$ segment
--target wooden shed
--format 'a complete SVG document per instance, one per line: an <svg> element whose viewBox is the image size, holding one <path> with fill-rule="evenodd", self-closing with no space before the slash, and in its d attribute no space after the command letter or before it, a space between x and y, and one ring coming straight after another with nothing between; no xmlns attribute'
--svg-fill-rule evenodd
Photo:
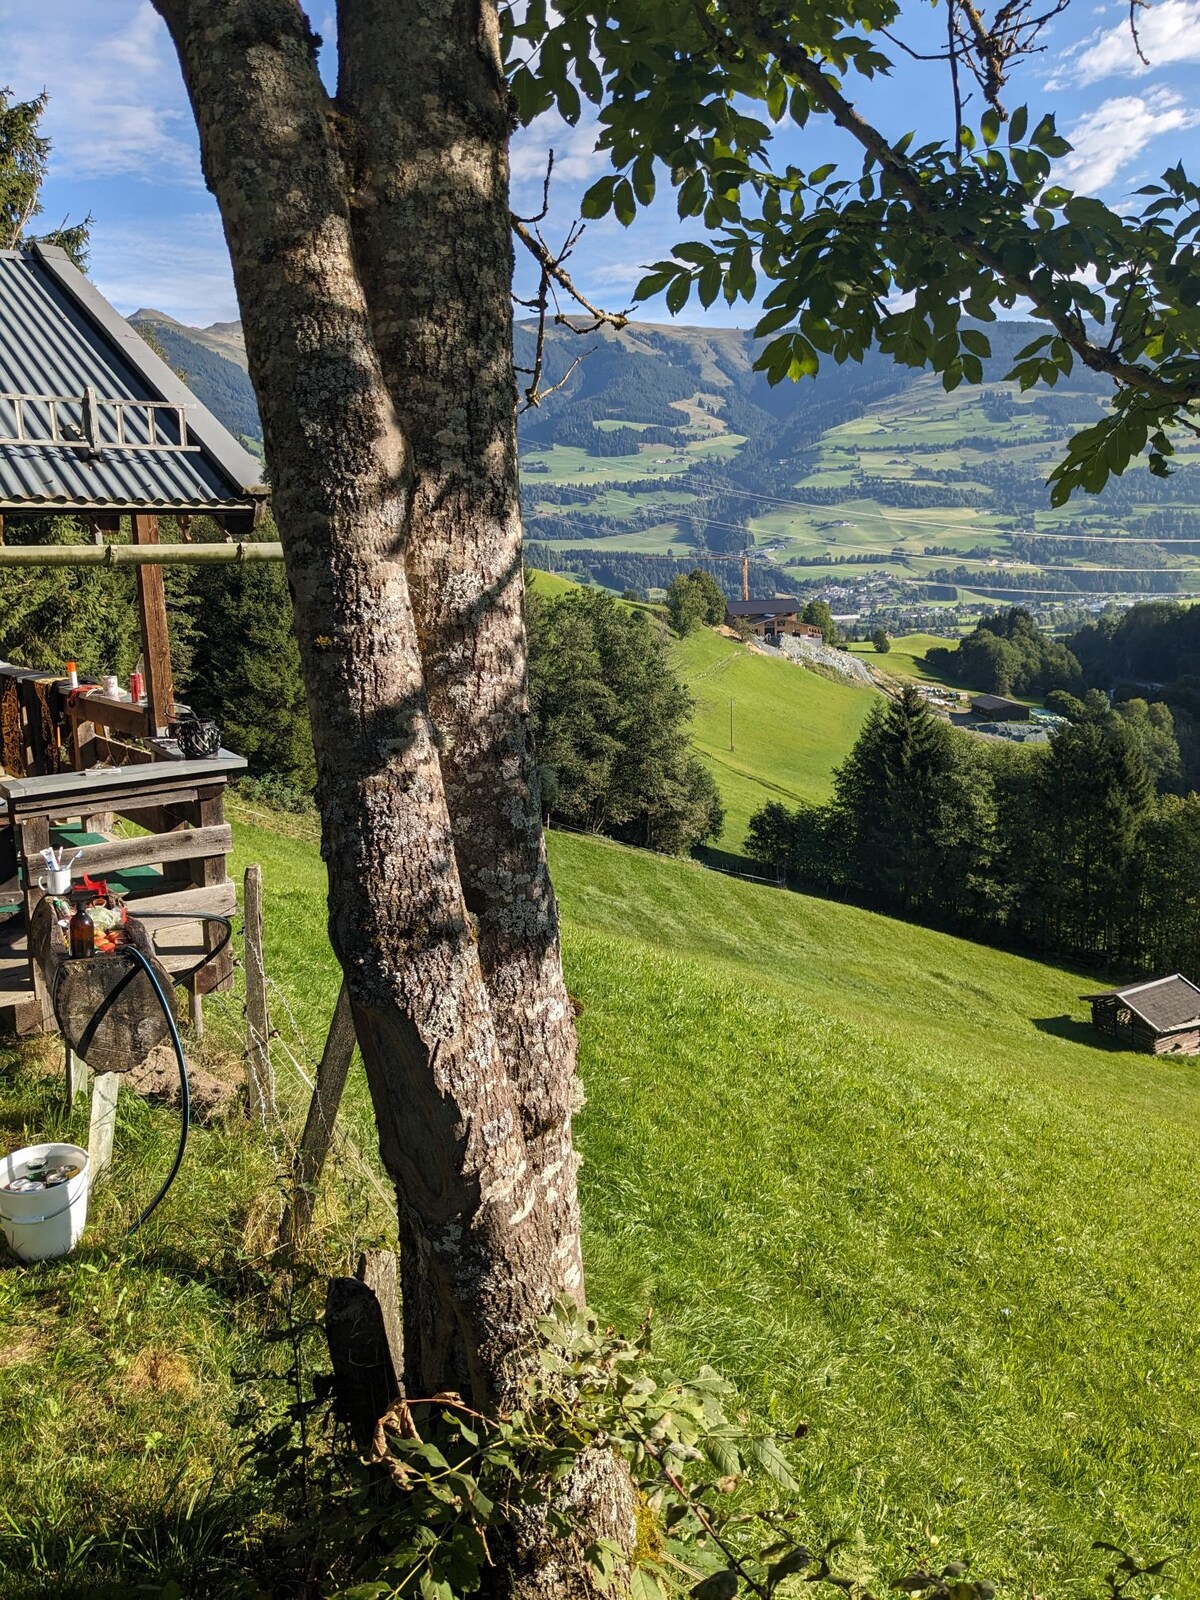
<svg viewBox="0 0 1200 1600"><path fill-rule="evenodd" d="M232 981L229 949L204 963L217 941L211 924L187 921L187 913L229 915L237 900L225 866L232 839L221 806L225 785L246 763L223 748L201 760L188 760L174 736L181 708L174 695L163 572L156 552L129 551L137 556L136 582L146 694L142 701L106 696L93 682L71 687L59 662L39 663L34 671L0 661L0 1028L27 1034L55 1026L46 980L28 940L40 899L41 852L52 844L82 851L75 870L110 880L149 923L156 952L169 972L188 973L195 1021L200 1022L200 996ZM265 502L262 468L58 249L35 245L28 251L0 251L0 545L12 544L23 519L59 515L77 516L97 542L124 532L130 546L158 546L160 513L212 516L230 536L252 530ZM135 839L114 824L121 818L150 831Z"/></svg>
<svg viewBox="0 0 1200 1600"><path fill-rule="evenodd" d="M971 697L970 708L973 715L988 721L1007 721L1030 720L1030 707L1020 702L998 695L985 694Z"/></svg>
<svg viewBox="0 0 1200 1600"><path fill-rule="evenodd" d="M1119 989L1080 997L1091 1003L1093 1023L1098 1030L1146 1053L1200 1055L1200 989L1181 974L1176 974Z"/></svg>

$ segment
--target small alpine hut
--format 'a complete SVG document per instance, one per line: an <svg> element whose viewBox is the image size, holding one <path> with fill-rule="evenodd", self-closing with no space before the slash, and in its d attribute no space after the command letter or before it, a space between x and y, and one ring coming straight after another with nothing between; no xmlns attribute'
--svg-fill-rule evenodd
<svg viewBox="0 0 1200 1600"><path fill-rule="evenodd" d="M31 946L50 846L79 851L74 875L103 878L149 921L156 955L189 989L198 1026L201 995L231 982L230 951L219 953L207 915L228 916L237 904L225 861L232 842L221 799L228 780L246 767L241 756L205 745L203 759L190 759L176 737L189 712L174 699L162 559L264 555L278 546L159 545L159 515L212 517L230 538L252 531L267 499L261 467L57 248L35 245L27 251L0 251L0 564L52 566L94 559L135 567L145 696L109 692L83 670L71 685L59 660L22 668L0 661L0 1029L30 1034L55 1027L47 973ZM73 516L90 532L92 546L22 546L19 529L26 518ZM113 826L118 817L149 831L130 839ZM127 536L106 546L104 535Z"/></svg>
<svg viewBox="0 0 1200 1600"><path fill-rule="evenodd" d="M1200 1055L1200 989L1181 974L1176 974L1111 991L1080 997L1091 1003L1093 1023L1098 1030L1138 1050L1155 1055L1173 1054Z"/></svg>

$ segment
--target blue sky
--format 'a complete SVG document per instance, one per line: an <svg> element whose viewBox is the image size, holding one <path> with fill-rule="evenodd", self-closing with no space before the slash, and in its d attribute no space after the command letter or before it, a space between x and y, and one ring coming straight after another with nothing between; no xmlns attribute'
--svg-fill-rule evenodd
<svg viewBox="0 0 1200 1600"><path fill-rule="evenodd" d="M201 178L193 123L169 38L147 0L0 0L0 29L6 48L0 79L22 98L46 88L52 98L44 125L54 144L44 223L93 214L91 276L123 313L149 305L194 325L236 319L237 311L219 217ZM1180 158L1195 177L1200 168L1200 0L1159 0L1141 14L1141 39L1150 67L1140 64L1129 37L1127 0L1096 5L1077 0L1051 26L1048 52L1022 64L1009 103L1027 102L1033 111L1053 110L1077 151L1061 163L1063 182L1119 204L1140 184ZM672 240L697 230L682 230L667 200L624 229L612 219L590 224L571 264L579 283L599 302L622 309L645 264L667 253ZM515 208L537 210L547 148L555 148L557 166L550 234L568 227L581 192L606 165L594 152L591 124L572 129L547 123L519 135L513 154ZM905 61L890 81L852 91L893 137L916 125L924 136L949 135L951 118L944 68ZM836 132L814 117L802 135L791 131L780 143L780 158L812 167L841 153ZM920 4L900 35L920 46L941 15ZM706 316L690 305L680 320L747 323L751 313L721 304ZM317 31L333 36L327 0L316 0L311 12ZM653 302L638 315L662 319L666 312Z"/></svg>

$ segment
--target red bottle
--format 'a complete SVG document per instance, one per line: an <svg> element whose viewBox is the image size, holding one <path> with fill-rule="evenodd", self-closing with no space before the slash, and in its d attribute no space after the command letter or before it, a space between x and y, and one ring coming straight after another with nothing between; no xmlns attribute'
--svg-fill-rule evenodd
<svg viewBox="0 0 1200 1600"><path fill-rule="evenodd" d="M143 674L135 670L131 672L129 689L132 703L136 705L141 702L144 692Z"/></svg>

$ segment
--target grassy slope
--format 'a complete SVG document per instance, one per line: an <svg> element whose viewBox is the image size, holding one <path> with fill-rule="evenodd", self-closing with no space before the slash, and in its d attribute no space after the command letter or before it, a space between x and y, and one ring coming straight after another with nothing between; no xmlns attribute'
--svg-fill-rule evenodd
<svg viewBox="0 0 1200 1600"><path fill-rule="evenodd" d="M694 698L693 745L717 780L728 812L721 847L739 852L750 815L771 799L787 804L828 799L832 769L849 752L873 701L872 691L833 683L787 661L758 654L705 628L674 645L676 663ZM729 751L729 699L734 703L734 751Z"/></svg>
<svg viewBox="0 0 1200 1600"><path fill-rule="evenodd" d="M1079 977L865 913L747 884L596 840L553 835L550 853L564 912L568 982L581 1003L581 1066L590 1100L579 1121L591 1299L626 1327L654 1306L658 1348L679 1362L711 1359L737 1380L757 1416L785 1425L807 1419L801 1516L810 1532L848 1535L862 1567L972 1554L980 1573L1012 1576L1008 1594L1060 1592L1097 1536L1158 1552L1194 1546L1200 1533L1192 1420L1197 1397L1198 1066L1101 1049L1083 1028ZM18 1526L83 1546L97 1529L172 1545L152 1511L179 1470L183 1500L213 1467L224 1483L234 1474L227 1367L253 1348L245 1219L251 1195L270 1189L268 1153L245 1135L201 1134L160 1224L122 1245L120 1216L165 1164L173 1120L133 1104L118 1138L121 1184L99 1200L99 1231L71 1261L3 1276L5 1383L0 1393L0 1465L5 1505ZM323 939L323 870L313 846L244 822L237 827L237 867L256 859L266 872L268 965L279 989L273 1019L297 1054L318 1047L336 993L336 971ZM341 1161L330 1171L355 1241L385 1221L363 1175ZM24 1085L3 1095L8 1137L61 1125L50 1091ZM359 1068L349 1085L344 1126L366 1148L372 1135ZM298 1112L304 1091L277 1052L285 1098ZM23 1572L28 1543L10 1533L0 1550ZM1194 1568L1184 1566L1182 1592L1197 1593Z"/></svg>
<svg viewBox="0 0 1200 1600"><path fill-rule="evenodd" d="M1194 1249L1200 1189L1193 1153L1200 1116L1198 1067L1099 1048L1083 1025L1079 977L857 910L756 887L598 841L555 835L550 853L565 916L568 981L581 1003L581 1064L590 1101L579 1122L591 1297L603 1313L628 1326L654 1305L660 1348L679 1360L711 1359L737 1379L759 1417L811 1424L804 1452L804 1517L813 1530L845 1534L893 1571L909 1557L972 1554L982 1572L1013 1575L1013 1592L1053 1592L1098 1536L1156 1551L1194 1545L1200 1535L1194 1442L1199 1266ZM311 1042L318 1038L336 987L331 961L299 932L320 925L322 890L315 853L270 833L239 829L239 852L265 864L271 961ZM371 1137L357 1075L348 1119L364 1144Z"/></svg>
<svg viewBox="0 0 1200 1600"><path fill-rule="evenodd" d="M871 664L890 674L929 683L944 683L950 681L929 667L925 659L926 652L933 647L957 648L957 642L926 633L899 635L892 640L892 649L883 655L877 653L870 641L862 641L851 645L851 652L862 656Z"/></svg>

